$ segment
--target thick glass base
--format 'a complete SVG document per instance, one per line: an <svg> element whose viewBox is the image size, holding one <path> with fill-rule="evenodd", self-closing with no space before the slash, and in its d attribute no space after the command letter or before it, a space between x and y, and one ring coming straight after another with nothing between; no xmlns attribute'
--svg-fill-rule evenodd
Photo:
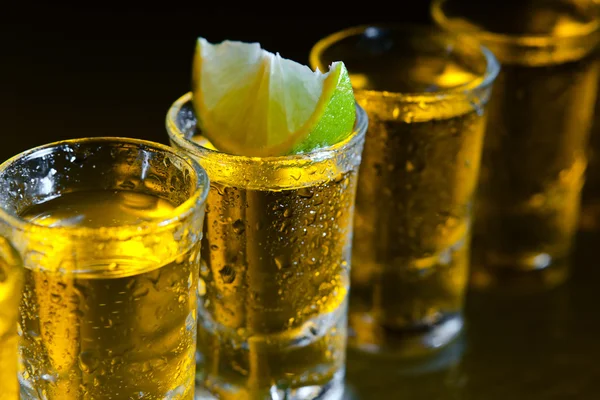
<svg viewBox="0 0 600 400"><path fill-rule="evenodd" d="M291 388L275 384L269 388L263 389L259 391L255 391L249 388L239 388L223 385L213 390L209 390L203 386L201 380L196 383L195 400L276 400L342 400L344 396L344 384L345 370L343 369L336 373L330 381L322 385L315 385Z"/></svg>
<svg viewBox="0 0 600 400"><path fill-rule="evenodd" d="M387 400L446 399L462 399L461 390L464 384L464 377L461 367L462 358L466 347L468 332L464 330L459 336L449 344L438 351L422 357L401 358L389 357L384 354L372 354L349 348L348 352L346 386L344 400L383 399Z"/></svg>
<svg viewBox="0 0 600 400"><path fill-rule="evenodd" d="M435 324L424 324L416 326L394 327L379 324L369 314L351 315L350 319L349 346L353 349L371 353L383 354L395 357L413 357L431 354L444 347L458 337L462 330L464 324L462 315L457 313L443 315Z"/></svg>
<svg viewBox="0 0 600 400"><path fill-rule="evenodd" d="M470 279L471 287L477 290L500 290L504 292L525 293L534 293L551 289L564 283L569 278L570 265L568 256L554 257L544 253L529 255L516 255L512 257L488 257L474 256Z"/></svg>

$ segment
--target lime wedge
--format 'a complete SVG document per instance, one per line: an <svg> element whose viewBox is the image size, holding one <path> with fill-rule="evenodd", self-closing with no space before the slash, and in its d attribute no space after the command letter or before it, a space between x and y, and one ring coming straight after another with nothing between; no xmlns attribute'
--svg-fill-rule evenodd
<svg viewBox="0 0 600 400"><path fill-rule="evenodd" d="M312 71L309 67L264 50L259 44L234 41L226 41L213 45L203 38L198 38L193 65L192 88L194 109L204 136L221 151L244 156L275 156L301 153L332 145L342 140L352 132L355 119L355 100L347 70L342 62L333 62L328 72Z"/></svg>

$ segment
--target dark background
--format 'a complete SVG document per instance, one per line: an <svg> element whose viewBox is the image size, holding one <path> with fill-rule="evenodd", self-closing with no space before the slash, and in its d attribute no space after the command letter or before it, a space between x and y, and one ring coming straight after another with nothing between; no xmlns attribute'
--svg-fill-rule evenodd
<svg viewBox="0 0 600 400"><path fill-rule="evenodd" d="M312 2L280 1L275 8L254 2L243 5L214 1L210 9L199 1L192 7L182 2L141 3L137 5L124 1L108 9L107 3L86 2L86 8L71 5L24 3L17 12L3 7L0 20L0 161L34 146L62 139L91 136L125 136L167 142L164 120L170 104L190 89L191 62L197 36L203 36L213 43L226 39L260 42L266 49L306 64L310 48L319 39L340 29L355 25L382 22L429 23L429 0L405 0L394 2ZM452 400L599 400L600 316L597 305L600 274L596 259L600 234L582 232L578 238L573 277L569 284L542 295L506 298L474 293L467 303L466 338L449 347L431 361L407 366L350 353L347 373L352 393L361 399Z"/></svg>
<svg viewBox="0 0 600 400"><path fill-rule="evenodd" d="M428 0L414 0L407 5L400 2L389 11L390 3L371 2L356 6L345 2L326 4L311 2L278 2L277 14L271 14L275 9L256 2L241 6L231 3L206 8L206 2L197 2L192 6L177 2L145 3L135 7L126 1L112 8L88 5L84 8L57 4L24 4L19 12L13 12L15 19L0 15L0 45L3 53L0 59L0 117L4 145L0 146L0 160L37 145L61 139L90 136L127 136L165 142L164 116L171 103L190 89L191 63L197 36L203 36L213 43L226 39L260 42L264 48L288 58L307 64L310 49L317 40L340 29L359 24L382 22L405 22L428 23ZM353 15L344 15L345 7L357 10ZM379 11L370 14L369 9Z"/></svg>

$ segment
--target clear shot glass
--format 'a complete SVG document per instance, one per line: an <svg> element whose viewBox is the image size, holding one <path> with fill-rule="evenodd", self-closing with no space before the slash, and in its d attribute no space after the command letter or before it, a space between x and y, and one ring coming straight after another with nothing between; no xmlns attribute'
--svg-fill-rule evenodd
<svg viewBox="0 0 600 400"><path fill-rule="evenodd" d="M422 354L445 345L460 333L463 325L462 313L469 267L472 207L478 177L488 98L499 67L493 54L476 41L425 27L402 25L372 25L355 27L334 33L315 44L310 53L311 67L325 70L332 61L341 60L347 65L357 101L368 113L369 123L358 184L353 245L350 306L351 346L369 352L404 355Z"/></svg>
<svg viewBox="0 0 600 400"><path fill-rule="evenodd" d="M24 263L24 286L18 323L20 364L19 378L22 399L71 400L86 398L150 398L192 400L194 392L197 299L200 245L205 202L209 186L207 175L192 159L177 154L170 147L139 140L119 138L88 138L53 143L26 151L0 165L0 220L9 240Z"/></svg>
<svg viewBox="0 0 600 400"><path fill-rule="evenodd" d="M202 391L201 398L237 399L340 399L343 393L347 331L347 312L355 191L367 122L365 112L358 106L355 126L348 138L335 145L304 154L267 158L238 156L216 151L197 128L189 93L174 103L167 115L167 131L172 145L197 160L206 170L211 181L211 188L208 198L203 242L198 323L199 386Z"/></svg>
<svg viewBox="0 0 600 400"><path fill-rule="evenodd" d="M438 26L449 32L474 37L495 53L502 69L495 84L490 106L474 221L472 265L472 281L474 286L482 288L499 288L523 291L544 290L564 282L570 271L570 257L580 214L580 198L586 170L590 128L592 124L598 81L598 59L596 53L600 33L597 6L593 0L541 0L469 2L458 0L435 0L430 11Z"/></svg>

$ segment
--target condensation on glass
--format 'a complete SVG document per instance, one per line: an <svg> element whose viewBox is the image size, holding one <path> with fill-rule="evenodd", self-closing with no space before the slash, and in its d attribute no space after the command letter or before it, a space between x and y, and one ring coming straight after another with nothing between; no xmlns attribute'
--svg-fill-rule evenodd
<svg viewBox="0 0 600 400"><path fill-rule="evenodd" d="M325 70L333 61L343 60L347 66L357 101L368 112L369 124L357 190L350 307L351 345L365 351L411 355L427 352L447 344L462 331L462 311L468 275L473 197L478 176L487 105L493 83L498 71L498 65L493 55L473 40L422 27L394 25L373 25L355 27L335 33L314 45L310 57L311 67Z"/></svg>
<svg viewBox="0 0 600 400"><path fill-rule="evenodd" d="M208 198L203 242L198 323L199 389L201 398L238 399L337 399L342 396L347 332L347 298L349 289L350 257L356 183L367 123L365 112L358 106L355 128L348 138L333 146L298 155L262 158L231 155L216 151L196 127L189 93L175 102L167 117L167 127L172 145L191 155L205 168L211 180L211 190Z"/></svg>
<svg viewBox="0 0 600 400"><path fill-rule="evenodd" d="M24 263L24 285L18 321L20 365L19 377L21 396L26 399L63 400L89 398L146 398L192 400L194 393L196 323L200 243L204 213L204 204L209 186L207 175L192 159L178 155L168 146L133 139L111 138L86 138L54 143L30 150L7 161L0 166L0 218L5 236Z"/></svg>
<svg viewBox="0 0 600 400"><path fill-rule="evenodd" d="M587 163L590 128L592 124L598 84L598 60L596 51L600 35L597 2L590 0L543 0L469 2L454 0L435 0L431 9L433 18L440 27L448 31L474 36L494 52L501 65L501 71L495 84L491 101L476 205L473 244L473 283L475 287L525 291L545 290L561 283L568 277L571 252L580 214L580 199Z"/></svg>

